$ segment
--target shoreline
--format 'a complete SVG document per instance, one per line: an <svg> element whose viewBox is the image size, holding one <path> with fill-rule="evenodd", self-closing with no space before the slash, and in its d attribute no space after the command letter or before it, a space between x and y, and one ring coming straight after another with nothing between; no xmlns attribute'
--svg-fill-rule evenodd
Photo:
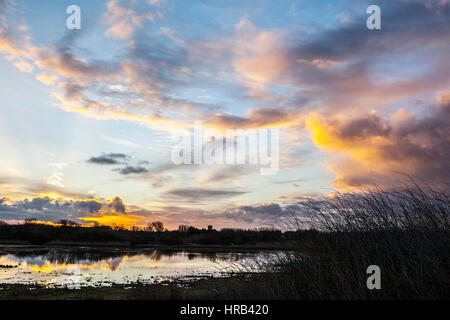
<svg viewBox="0 0 450 320"><path fill-rule="evenodd" d="M274 244L270 245L266 244L244 245L231 245L227 246L221 245L199 245L195 244L189 245L169 245L161 244L131 245L130 243L122 242L113 242L109 243L101 242L94 243L76 242L51 242L46 244L38 245L26 243L18 243L0 243L0 250L27 249L62 248L87 249L105 249L142 250L163 250L186 251L201 251L224 252L242 251L267 250L288 251L293 250L297 247L292 243L288 245L284 244Z"/></svg>
<svg viewBox="0 0 450 320"><path fill-rule="evenodd" d="M241 296L243 297L235 296L236 290L239 292L244 289L257 278L264 277L265 273L257 273L253 274L243 273L239 274L228 275L224 277L206 277L199 279L189 280L188 278L149 284L138 283L124 284L112 284L111 286L89 287L83 287L79 289L71 289L62 287L50 288L35 284L0 284L0 300L112 300L189 300L206 299L211 300L228 298L245 299L249 297Z"/></svg>

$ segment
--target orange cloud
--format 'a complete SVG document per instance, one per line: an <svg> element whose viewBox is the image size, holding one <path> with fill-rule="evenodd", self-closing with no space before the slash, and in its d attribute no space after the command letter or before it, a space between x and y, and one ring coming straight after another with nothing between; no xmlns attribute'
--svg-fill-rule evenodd
<svg viewBox="0 0 450 320"><path fill-rule="evenodd" d="M30 73L32 72L34 68L33 65L23 60L20 60L16 62L15 61L14 66L15 66L21 71L23 72Z"/></svg>
<svg viewBox="0 0 450 320"><path fill-rule="evenodd" d="M142 27L146 19L154 22L156 16L161 16L161 14L155 14L151 12L147 11L140 15L135 10L127 8L121 5L120 4L120 0L110 0L107 5L107 11L105 14L105 20L111 24L110 28L106 31L105 35L109 37L121 39L128 39L134 34L136 27ZM161 1L155 1L155 3L149 3L155 5Z"/></svg>
<svg viewBox="0 0 450 320"><path fill-rule="evenodd" d="M38 74L36 77L37 80L47 85L55 85L59 78L51 74L43 72L43 73Z"/></svg>
<svg viewBox="0 0 450 320"><path fill-rule="evenodd" d="M89 222L97 223L101 225L114 226L122 226L126 228L130 228L141 223L138 222L142 222L146 218L141 216L135 215L128 215L122 214L120 215L105 215L89 217L79 218L82 220Z"/></svg>
<svg viewBox="0 0 450 320"><path fill-rule="evenodd" d="M446 98L442 98L440 105L431 110L429 117L419 118L404 110L400 110L389 120L385 120L373 113L358 118L341 116L324 117L319 115L312 115L307 119L306 124L313 140L318 147L328 153L332 157L327 165L328 169L336 175L335 184L336 188L344 188L371 184L388 185L399 178L395 173L407 174L424 180L438 183L447 181L450 177L449 163L450 153L450 105Z"/></svg>
<svg viewBox="0 0 450 320"><path fill-rule="evenodd" d="M278 32L265 30L258 27L254 24L245 16L238 24L235 31L235 38L231 41L233 46L234 56L233 65L235 69L242 77L237 80L243 83L248 87L249 95L258 100L276 100L278 97L264 89L271 84L281 76L289 66L287 54L282 48L282 35Z"/></svg>
<svg viewBox="0 0 450 320"><path fill-rule="evenodd" d="M5 36L0 36L0 50L1 51L8 53L14 56L28 58L30 57L30 54L26 51L20 48L14 44L12 40ZM3 29L4 32L4 29L0 28L0 35L1 35Z"/></svg>

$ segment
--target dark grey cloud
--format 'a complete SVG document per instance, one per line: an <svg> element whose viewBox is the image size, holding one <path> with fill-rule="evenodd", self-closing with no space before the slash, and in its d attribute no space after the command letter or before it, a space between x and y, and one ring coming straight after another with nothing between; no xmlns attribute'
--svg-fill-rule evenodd
<svg viewBox="0 0 450 320"><path fill-rule="evenodd" d="M247 117L243 117L225 114L208 115L204 115L206 121L218 125L222 127L231 128L254 128L263 127L271 123L280 122L278 123L286 122L293 119L296 115L288 110L280 108L268 107L260 107L260 108L249 109Z"/></svg>
<svg viewBox="0 0 450 320"><path fill-rule="evenodd" d="M0 198L0 220L24 220L28 218L34 218L39 221L50 222L56 222L62 219L70 220L82 223L87 222L79 218L91 217L99 213L102 208L124 214L126 213L126 207L123 201L120 197L116 197L109 202L90 199L80 200L75 201L71 200L55 200L48 197L37 197L14 202L8 202L6 198Z"/></svg>
<svg viewBox="0 0 450 320"><path fill-rule="evenodd" d="M125 154L119 153L111 153L107 154L103 154L97 157L93 157L87 160L86 162L101 165L122 165L125 167L113 169L113 171L117 172L122 175L140 174L144 174L149 172L148 168L144 167L150 163L147 161L137 161L138 165L130 164L132 157Z"/></svg>
<svg viewBox="0 0 450 320"><path fill-rule="evenodd" d="M47 197L43 198L35 198L30 201L26 199L21 203L20 207L27 210L29 209L32 210L40 210L47 209L55 205L58 206L58 204L52 204L51 199Z"/></svg>
<svg viewBox="0 0 450 320"><path fill-rule="evenodd" d="M94 200L86 200L84 201L77 201L75 204L76 207L86 209L90 212L92 213L94 212L98 212L102 207L102 203L99 202Z"/></svg>
<svg viewBox="0 0 450 320"><path fill-rule="evenodd" d="M347 139L355 139L368 137L373 136L377 136L384 137L388 136L391 132L391 127L386 124L381 118L373 114L368 116L360 118L355 119L341 127L339 133L340 137Z"/></svg>
<svg viewBox="0 0 450 320"><path fill-rule="evenodd" d="M104 165L112 165L123 164L125 160L126 160L130 157L126 155L119 153L111 153L107 154L102 154L101 156L95 157L91 157L91 158L87 160L87 162L95 164Z"/></svg>
<svg viewBox="0 0 450 320"><path fill-rule="evenodd" d="M54 200L47 197L37 197L30 200L26 199L10 203L7 203L6 199L0 199L0 219L5 220L23 220L29 218L35 218L40 221L51 222L56 222L63 219L75 220L82 217L88 216L97 211L100 210L101 205L100 203L94 204L95 201L87 200L80 202L76 201ZM78 222L82 222L82 220L78 220Z"/></svg>
<svg viewBox="0 0 450 320"><path fill-rule="evenodd" d="M197 200L199 201L211 199L224 198L232 197L240 195L247 193L243 191L219 190L196 188L191 188L183 189L179 189L174 189L169 191L165 193L166 196L171 197L179 198L189 200Z"/></svg>
<svg viewBox="0 0 450 320"><path fill-rule="evenodd" d="M128 166L127 164L127 166L117 171L123 175L136 174L140 174L149 172L149 170L147 168L139 166Z"/></svg>
<svg viewBox="0 0 450 320"><path fill-rule="evenodd" d="M122 199L118 197L115 197L112 201L112 202L108 204L109 207L114 209L116 212L125 213L125 211L126 209Z"/></svg>
<svg viewBox="0 0 450 320"><path fill-rule="evenodd" d="M274 184L290 184L294 183L295 184L300 182L304 182L308 180L305 179L298 178L296 179L290 179L277 181L271 182Z"/></svg>
<svg viewBox="0 0 450 320"><path fill-rule="evenodd" d="M291 205L283 207L276 203L271 203L255 206L243 206L227 210L219 215L222 217L239 222L252 223L256 222L269 225L274 225L282 223L286 219L305 216L303 207L298 205Z"/></svg>

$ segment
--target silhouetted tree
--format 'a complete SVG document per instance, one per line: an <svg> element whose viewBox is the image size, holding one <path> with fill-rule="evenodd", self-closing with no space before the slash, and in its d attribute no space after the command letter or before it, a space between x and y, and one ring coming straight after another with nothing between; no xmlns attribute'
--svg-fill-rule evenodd
<svg viewBox="0 0 450 320"><path fill-rule="evenodd" d="M37 219L35 218L27 218L24 220L25 224L33 224L37 222Z"/></svg>
<svg viewBox="0 0 450 320"><path fill-rule="evenodd" d="M153 228L153 230L157 232L161 232L164 231L164 226L162 222L158 221L154 222L151 223L151 224Z"/></svg>
<svg viewBox="0 0 450 320"><path fill-rule="evenodd" d="M78 226L80 225L76 222L69 220L62 219L57 223L63 226Z"/></svg>

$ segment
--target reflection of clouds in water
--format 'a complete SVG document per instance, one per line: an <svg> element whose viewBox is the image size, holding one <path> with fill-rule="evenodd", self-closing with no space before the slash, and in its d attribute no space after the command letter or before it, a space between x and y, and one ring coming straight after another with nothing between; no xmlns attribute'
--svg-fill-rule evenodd
<svg viewBox="0 0 450 320"><path fill-rule="evenodd" d="M14 260L14 256L10 255L6 255L4 256L0 256L0 265L6 266L10 266L19 264L15 258Z"/></svg>
<svg viewBox="0 0 450 320"><path fill-rule="evenodd" d="M10 255L9 255L13 261L14 259L17 264L23 264L37 266L42 267L48 262L47 258L42 256L32 257L18 258L14 256Z"/></svg>
<svg viewBox="0 0 450 320"><path fill-rule="evenodd" d="M0 283L37 283L49 286L67 286L68 276L67 270L80 270L82 276L78 278L81 286L102 285L107 285L112 283L123 284L139 281L150 283L156 281L167 280L188 276L195 276L209 274L219 275L218 263L242 261L259 253L229 253L187 252L170 250L166 251L160 250L129 250L109 249L102 251L90 248L82 249L45 249L27 250L6 254L0 254L0 265L21 265L15 268L4 269L0 274Z"/></svg>
<svg viewBox="0 0 450 320"><path fill-rule="evenodd" d="M0 265L19 265L30 270L34 272L41 272L48 273L58 271L63 269L72 268L76 267L82 270L88 270L92 269L103 268L106 270L114 271L119 268L120 264L122 261L122 257L119 257L99 262L92 261L86 260L88 259L79 260L75 263L60 263L50 260L46 256L30 257L17 257L13 255L8 255L6 256L0 257Z"/></svg>
<svg viewBox="0 0 450 320"><path fill-rule="evenodd" d="M56 249L50 249L44 250L42 249L37 252L24 251L7 255L12 259L14 259L20 263L25 262L30 265L37 265L42 266L47 262L59 264L73 264L90 265L96 262L102 262L116 265L119 260L125 258L131 261L141 260L166 261L182 257L187 257L190 261L198 258L203 259L207 259L213 262L217 260L232 260L237 261L246 255L238 252L228 253L206 252L199 253L169 250L153 250L141 252L119 251L121 250L103 251L91 251L89 250L83 251ZM5 256L0 253L0 257ZM112 269L118 268L116 266Z"/></svg>
<svg viewBox="0 0 450 320"><path fill-rule="evenodd" d="M120 264L123 260L122 256L117 258L110 259L107 261L102 262L105 264L105 269L113 271L117 270L119 268Z"/></svg>

